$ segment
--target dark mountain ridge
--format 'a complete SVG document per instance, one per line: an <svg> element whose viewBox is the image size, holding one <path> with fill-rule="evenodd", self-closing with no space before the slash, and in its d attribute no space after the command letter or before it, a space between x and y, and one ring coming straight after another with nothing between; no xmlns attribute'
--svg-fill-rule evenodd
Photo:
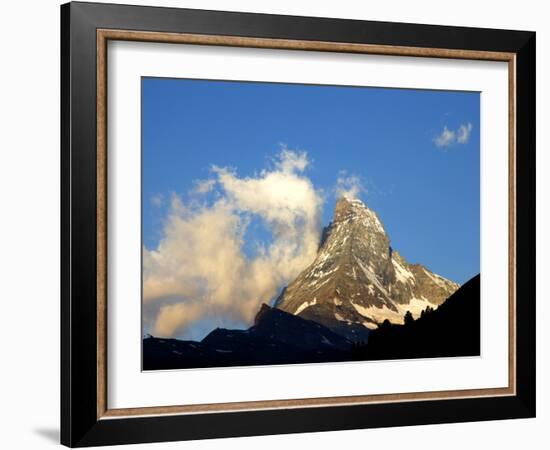
<svg viewBox="0 0 550 450"><path fill-rule="evenodd" d="M202 341L187 341L147 337L143 341L143 370L158 370L209 367L261 365L343 361L349 358L352 342L319 324L263 304L256 316L254 325L246 330L233 330L218 328L209 333Z"/></svg>
<svg viewBox="0 0 550 450"><path fill-rule="evenodd" d="M435 357L474 356L480 355L480 299L479 294L480 276L478 275L461 287L444 303L430 312L424 312L416 321L412 317L405 325L397 325L384 322L378 329L371 332L368 342L364 343L353 342L320 324L263 304L257 315L253 326L245 330L215 329L201 341L188 341L148 337L143 339L143 370L159 370L193 368L329 362L357 360L405 359Z"/></svg>

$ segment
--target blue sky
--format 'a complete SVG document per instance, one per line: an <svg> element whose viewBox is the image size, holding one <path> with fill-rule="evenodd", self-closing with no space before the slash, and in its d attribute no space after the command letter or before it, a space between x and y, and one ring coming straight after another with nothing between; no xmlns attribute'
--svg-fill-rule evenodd
<svg viewBox="0 0 550 450"><path fill-rule="evenodd" d="M251 202L255 185L273 201L272 193L280 192L274 202L280 224L285 222L286 202L281 210L280 191L292 185L308 205L322 203L321 226L331 221L336 200L337 179L353 177L364 187L358 196L381 217L393 246L411 263L420 263L439 274L462 284L480 272L479 231L480 227L479 94L460 92L173 79L143 78L142 83L142 204L144 257L144 333L188 339L201 339L214 327L241 328L249 326L260 303L272 301L283 286L295 278L300 261L310 261L317 246L317 227L314 233L314 250L304 250L311 239L311 225L319 216L308 212L302 240L293 235L275 239L273 223L268 223L272 205L263 205L264 196ZM270 253L270 266L262 272L254 263L261 258L258 243L272 245L299 243L301 250L288 263L292 273ZM247 203L242 210L221 211L219 199ZM285 173L277 158L285 148L293 151L285 161L293 168ZM181 209L170 201L175 195L183 207L197 206L189 216L181 216ZM214 190L207 184L204 194L197 194L198 181L217 180ZM282 177L274 186L265 174ZM241 200L231 199L228 189L234 189ZM302 172L302 153L307 151L307 164ZM294 204L289 210L299 212L301 204ZM230 169L215 172L213 166ZM241 241L238 230L245 230Z"/></svg>
<svg viewBox="0 0 550 450"><path fill-rule="evenodd" d="M324 191L323 225L331 220L335 199L333 190L340 172L359 176L366 190L359 197L381 217L394 247L411 262L419 262L440 274L462 284L479 272L479 93L239 82L144 78L142 82L143 168L143 237L146 248L155 248L162 234L162 224L170 194L174 192L184 196L193 188L195 180L210 178L212 165L234 167L239 176L252 176L268 166L283 145L299 151L307 151L310 165L305 172L316 188ZM252 223L246 241L269 239L269 234L257 223ZM460 127L471 123L471 132L466 142L459 142Z"/></svg>

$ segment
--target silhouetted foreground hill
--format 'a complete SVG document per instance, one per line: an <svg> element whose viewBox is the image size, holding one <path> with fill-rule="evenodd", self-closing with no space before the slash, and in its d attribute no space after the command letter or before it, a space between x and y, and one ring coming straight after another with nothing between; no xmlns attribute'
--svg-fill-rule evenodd
<svg viewBox="0 0 550 450"><path fill-rule="evenodd" d="M458 289L446 302L439 306L437 310L425 313L415 321L411 317L405 325L392 325L387 321L377 329L370 332L368 343L354 343L346 337L349 333L340 334L316 322L263 304L257 315L254 325L246 330L215 329L200 342L148 337L143 339L143 370L159 370L193 368L349 361L355 360L402 359L435 357L472 356L480 354L480 279L478 275Z"/></svg>
<svg viewBox="0 0 550 450"><path fill-rule="evenodd" d="M200 342L148 337L143 340L143 370L179 369L186 368L282 364L324 362L349 360L352 342L319 324L268 306L263 304L255 319L255 325L246 330L215 329Z"/></svg>
<svg viewBox="0 0 550 450"><path fill-rule="evenodd" d="M360 360L404 359L415 358L465 356L475 356L480 355L480 275L477 275L466 283L443 303L438 309L425 313L415 321L409 320L403 325L393 325L386 322L370 334L368 344L354 346L352 350L353 359Z"/></svg>

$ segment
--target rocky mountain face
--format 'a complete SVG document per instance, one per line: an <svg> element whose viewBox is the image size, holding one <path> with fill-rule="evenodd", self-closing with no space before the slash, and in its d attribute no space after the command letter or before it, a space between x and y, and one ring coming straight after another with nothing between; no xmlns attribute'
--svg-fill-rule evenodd
<svg viewBox="0 0 550 450"><path fill-rule="evenodd" d="M275 303L274 307L306 319L315 321L352 340L366 339L370 330L376 328L386 319L395 324L403 324L405 312L410 311L415 319L428 306L437 307L458 289L459 285L432 272L420 264L409 264L391 245L382 223L375 212L371 210L360 200L341 198L336 205L333 222L325 229L316 259L281 294Z"/></svg>

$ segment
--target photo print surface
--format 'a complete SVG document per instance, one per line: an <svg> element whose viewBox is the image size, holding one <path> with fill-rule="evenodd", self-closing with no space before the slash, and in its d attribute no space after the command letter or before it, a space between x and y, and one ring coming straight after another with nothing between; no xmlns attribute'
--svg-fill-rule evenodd
<svg viewBox="0 0 550 450"><path fill-rule="evenodd" d="M480 354L480 95L472 92L160 78L143 77L142 87L142 370L157 370L422 358L476 356Z"/></svg>

